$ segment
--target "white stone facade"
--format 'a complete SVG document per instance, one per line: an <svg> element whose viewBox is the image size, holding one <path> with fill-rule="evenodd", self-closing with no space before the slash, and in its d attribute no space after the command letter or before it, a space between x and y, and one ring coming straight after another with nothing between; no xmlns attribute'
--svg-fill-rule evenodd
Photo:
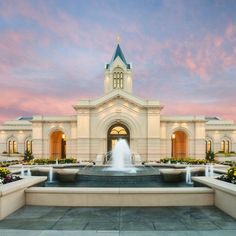
<svg viewBox="0 0 236 236"><path fill-rule="evenodd" d="M23 118L13 121L5 122L0 128L0 154L15 156L12 150L14 144L16 152L22 155L27 147L26 142L32 139L32 151L35 157L42 158L48 158L52 157L52 145L58 150L57 157L60 158L62 144L60 143L63 138L66 140L65 154L67 158L73 157L79 160L86 160L95 161L98 154L104 156L109 150L110 141L108 132L110 128L116 125L124 127L127 131L127 139L131 149L134 154L139 154L143 161L148 161L157 160L161 158L174 156L179 157L205 158L206 148L206 141L210 141L211 150L214 152L222 151L224 141L224 152L236 151L236 125L231 121L226 121L215 118L207 118L203 116L162 116L161 112L164 107L158 100L145 100L135 97L132 93L132 70L131 65L127 63L121 50L119 44L110 63L106 65L104 81L104 96L94 100L82 100L73 106L76 112L74 116L34 116L31 118ZM57 132L57 141L52 138L52 134ZM179 140L177 143L177 136Z"/></svg>

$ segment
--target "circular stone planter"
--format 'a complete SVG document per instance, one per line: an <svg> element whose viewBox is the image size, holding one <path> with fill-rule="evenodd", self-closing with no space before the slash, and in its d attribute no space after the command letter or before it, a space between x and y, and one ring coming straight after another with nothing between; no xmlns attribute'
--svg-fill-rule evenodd
<svg viewBox="0 0 236 236"><path fill-rule="evenodd" d="M72 182L76 181L77 173L78 175L79 170L71 169L59 169L57 170L56 171L57 175L57 179L61 182Z"/></svg>
<svg viewBox="0 0 236 236"><path fill-rule="evenodd" d="M183 170L177 169L160 169L160 173L161 177L164 182L181 182L182 180L182 176Z"/></svg>
<svg viewBox="0 0 236 236"><path fill-rule="evenodd" d="M186 176L186 169L160 169L160 173L161 177L164 182L180 182L185 180ZM205 168L203 167L191 167L191 176L204 176L205 174Z"/></svg>
<svg viewBox="0 0 236 236"><path fill-rule="evenodd" d="M32 168L30 169L31 171L32 176L48 176L49 174L49 172L50 168L48 167L35 167L37 168Z"/></svg>

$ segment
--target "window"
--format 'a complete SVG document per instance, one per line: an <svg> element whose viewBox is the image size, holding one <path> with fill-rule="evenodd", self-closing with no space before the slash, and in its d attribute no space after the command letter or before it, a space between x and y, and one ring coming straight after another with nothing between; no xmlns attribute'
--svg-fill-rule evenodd
<svg viewBox="0 0 236 236"><path fill-rule="evenodd" d="M221 151L224 152L225 152L225 141L223 139L221 142Z"/></svg>
<svg viewBox="0 0 236 236"><path fill-rule="evenodd" d="M11 140L8 141L8 153L11 154L17 153L17 142L16 141L11 139Z"/></svg>
<svg viewBox="0 0 236 236"><path fill-rule="evenodd" d="M117 88L117 74L118 73L114 72L113 77L113 87L114 89Z"/></svg>
<svg viewBox="0 0 236 236"><path fill-rule="evenodd" d="M225 153L229 153L230 151L230 141L228 140L222 140L221 143L221 151Z"/></svg>
<svg viewBox="0 0 236 236"><path fill-rule="evenodd" d="M32 140L27 140L25 143L25 151L28 151L32 153Z"/></svg>
<svg viewBox="0 0 236 236"><path fill-rule="evenodd" d="M120 126L118 126L114 127L111 131L110 134L114 134L112 135L116 134L119 135L117 134L122 135L127 135L127 133L125 129L126 128L124 128Z"/></svg>
<svg viewBox="0 0 236 236"><path fill-rule="evenodd" d="M121 71L120 76L120 88L123 89L123 73Z"/></svg>
<svg viewBox="0 0 236 236"><path fill-rule="evenodd" d="M212 151L212 141L211 140L207 140L206 143L206 153L210 151Z"/></svg>
<svg viewBox="0 0 236 236"><path fill-rule="evenodd" d="M226 140L225 143L225 152L228 153L229 153L229 145L230 145L228 140Z"/></svg>
<svg viewBox="0 0 236 236"><path fill-rule="evenodd" d="M121 89L123 89L124 85L123 78L124 80L123 75L123 71L122 73L119 69L119 71L113 73L113 89L118 89L116 88Z"/></svg>

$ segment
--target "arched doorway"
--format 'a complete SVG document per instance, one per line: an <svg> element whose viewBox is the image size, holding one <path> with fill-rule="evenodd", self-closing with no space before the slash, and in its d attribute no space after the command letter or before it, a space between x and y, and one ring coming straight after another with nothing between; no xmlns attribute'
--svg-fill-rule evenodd
<svg viewBox="0 0 236 236"><path fill-rule="evenodd" d="M186 133L182 131L177 131L173 133L171 137L171 156L177 158L182 158L187 157L188 153L187 146L187 142L188 142Z"/></svg>
<svg viewBox="0 0 236 236"><path fill-rule="evenodd" d="M118 123L109 128L107 136L107 151L110 152L114 147L118 139L125 139L129 145L130 141L130 134L128 129L125 125Z"/></svg>
<svg viewBox="0 0 236 236"><path fill-rule="evenodd" d="M65 134L61 131L56 131L52 133L50 137L50 157L54 159L66 158L66 138Z"/></svg>

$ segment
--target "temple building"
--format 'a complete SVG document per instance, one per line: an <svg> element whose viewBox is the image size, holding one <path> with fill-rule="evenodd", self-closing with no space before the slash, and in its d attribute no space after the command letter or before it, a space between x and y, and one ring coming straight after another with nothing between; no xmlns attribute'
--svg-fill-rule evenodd
<svg viewBox="0 0 236 236"><path fill-rule="evenodd" d="M127 62L119 44L118 44L114 54L110 62L105 66L104 81L104 95L94 100L81 100L73 106L75 114L71 116L43 116L21 117L15 120L7 121L0 126L0 155L13 156L22 155L27 150L32 151L35 158L68 158L72 157L81 160L97 161L98 156L105 160L107 154L114 146L117 140L121 138L126 139L131 149L134 158L141 158L142 161L147 161L158 160L164 157L178 157L205 158L206 151L228 153L236 150L236 126L233 121L222 120L216 117L192 116L166 116L161 114L165 106L157 100L147 100L134 96L132 90L132 84L135 83L135 77L133 81L131 64Z"/></svg>

